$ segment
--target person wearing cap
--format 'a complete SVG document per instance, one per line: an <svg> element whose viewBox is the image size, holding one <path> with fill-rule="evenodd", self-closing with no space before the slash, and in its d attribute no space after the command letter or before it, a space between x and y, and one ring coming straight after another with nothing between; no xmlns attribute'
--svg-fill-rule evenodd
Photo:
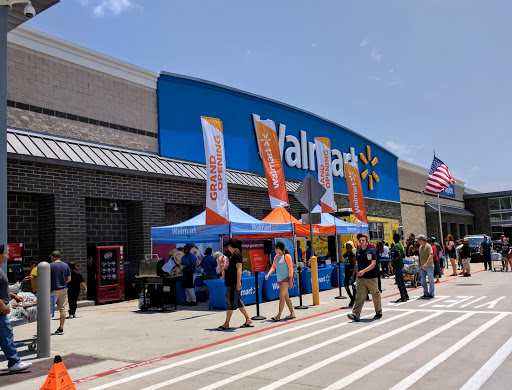
<svg viewBox="0 0 512 390"><path fill-rule="evenodd" d="M14 341L13 331L8 316L10 309L8 304L11 299L15 299L18 303L23 301L23 299L15 294L9 292L9 285L7 276L0 267L0 346L8 362L8 369L9 373L19 372L29 368L33 364L31 363L23 362L19 357ZM0 247L0 264L7 262L7 255L5 245L1 244Z"/></svg>
<svg viewBox="0 0 512 390"><path fill-rule="evenodd" d="M350 301L348 307L353 307L355 301L356 291L355 281L356 277L355 271L356 269L356 260L354 252L355 247L353 241L346 241L345 246L346 252L344 256L345 271L344 278L344 284L348 297L349 295Z"/></svg>
<svg viewBox="0 0 512 390"><path fill-rule="evenodd" d="M488 237L484 235L483 240L483 241L480 246L480 254L483 258L483 259L485 270L487 270L487 266L489 266L489 271L492 271L491 251L493 247L492 242L488 241Z"/></svg>
<svg viewBox="0 0 512 390"><path fill-rule="evenodd" d="M356 253L357 269L358 267L357 278L357 288L355 301L353 309L351 313L347 314L347 317L355 322L360 322L360 316L364 303L369 292L371 292L375 310L374 319L380 319L382 316L382 309L381 296L379 291L377 278L378 274L378 269L376 268L377 260L377 254L375 250L368 245L368 239L366 235L361 235L359 239L359 248Z"/></svg>
<svg viewBox="0 0 512 390"><path fill-rule="evenodd" d="M55 296L55 300L60 316L60 325L54 334L63 334L64 332L63 328L69 307L67 283L71 282L71 272L68 264L61 261L62 256L60 251L54 250L49 256L51 259L50 267L51 283L51 294Z"/></svg>

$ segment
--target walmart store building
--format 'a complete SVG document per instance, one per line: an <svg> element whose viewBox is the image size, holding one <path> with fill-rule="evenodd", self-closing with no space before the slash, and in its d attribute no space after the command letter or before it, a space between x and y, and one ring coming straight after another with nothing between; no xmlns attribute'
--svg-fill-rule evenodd
<svg viewBox="0 0 512 390"><path fill-rule="evenodd" d="M292 214L298 217L305 211L292 195L308 172L317 177L313 137L329 137L331 141L336 205L346 220L351 216L343 211L349 208L343 162L358 161L360 171L364 173L363 186L373 239L389 239L403 221L403 210L400 201L405 192L420 196L419 182L427 177L415 168L402 171L397 156L356 132L307 112L273 100L210 82L163 72L156 73L26 27L19 27L8 33L8 242L22 242L25 265L34 259L44 260L53 249L61 250L65 260L76 261L80 270L86 274L87 245L125 245L128 295L141 258L151 252L149 227L181 222L204 211L206 170L200 116L216 117L223 121L228 172L229 197L240 208L259 219L267 215L270 209L262 162L259 158L253 123L254 115L275 121L282 150ZM416 198L407 203L418 205L407 210L407 220L426 220L424 200ZM455 209L464 210L463 191L457 190L458 196L443 201ZM414 229L429 229L426 223Z"/></svg>

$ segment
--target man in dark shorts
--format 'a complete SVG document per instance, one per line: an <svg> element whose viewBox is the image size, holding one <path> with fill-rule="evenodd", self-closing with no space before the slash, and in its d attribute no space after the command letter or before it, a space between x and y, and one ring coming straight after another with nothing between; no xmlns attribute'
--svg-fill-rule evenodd
<svg viewBox="0 0 512 390"><path fill-rule="evenodd" d="M226 290L225 297L227 310L226 311L226 319L224 324L215 329L221 331L230 329L229 324L234 310L239 309L245 317L246 321L240 328L253 327L252 322L241 298L242 280L242 267L243 259L240 251L241 247L240 241L234 238L230 238L227 245L228 249L232 254L228 266L225 270L225 282Z"/></svg>

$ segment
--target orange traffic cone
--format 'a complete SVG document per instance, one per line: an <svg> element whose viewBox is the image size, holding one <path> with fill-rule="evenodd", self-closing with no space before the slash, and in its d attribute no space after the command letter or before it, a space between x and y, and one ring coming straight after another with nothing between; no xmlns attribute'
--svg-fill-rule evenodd
<svg viewBox="0 0 512 390"><path fill-rule="evenodd" d="M60 356L56 354L53 365L51 369L43 386L38 390L76 390L74 385Z"/></svg>

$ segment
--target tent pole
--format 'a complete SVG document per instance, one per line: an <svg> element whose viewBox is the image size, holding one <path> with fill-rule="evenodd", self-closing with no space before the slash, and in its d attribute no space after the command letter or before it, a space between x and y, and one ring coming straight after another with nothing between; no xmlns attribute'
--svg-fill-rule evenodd
<svg viewBox="0 0 512 390"><path fill-rule="evenodd" d="M337 261L338 281L339 292L339 296L335 297L335 299L346 299L346 297L342 295L342 291L341 266L339 252L338 247L339 249L338 235L335 236L336 253Z"/></svg>

